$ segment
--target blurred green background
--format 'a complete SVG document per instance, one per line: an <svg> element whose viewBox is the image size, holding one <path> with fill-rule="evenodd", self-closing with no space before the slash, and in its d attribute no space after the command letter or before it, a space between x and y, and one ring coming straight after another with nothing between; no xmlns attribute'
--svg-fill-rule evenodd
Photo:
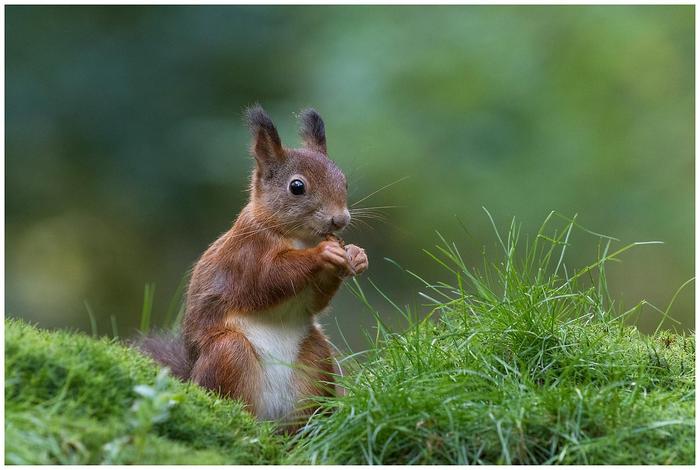
<svg viewBox="0 0 700 470"><path fill-rule="evenodd" d="M383 210L388 222L373 220L346 233L345 240L366 247L370 258L369 277L399 303L421 307L420 284L385 260L385 256L433 281L449 276L420 250L436 244L436 229L458 244L468 264L479 265L483 248L496 255L495 236L481 206L486 206L504 231L514 215L531 235L552 209L578 216L583 226L627 241L662 240L666 244L636 248L609 270L613 295L629 307L644 298L664 309L677 288L694 274L694 7L686 6L484 7L480 6L344 7L28 7L8 6L6 16L6 314L23 317L47 327L91 328L84 300L93 308L101 334L111 332L110 317L114 315L121 335L132 335L138 326L145 282L156 283L154 322L162 321L181 279L207 245L228 228L244 202L251 159L247 154L248 134L241 121L241 108L258 100L273 117L287 146L297 144L294 112L311 104L326 120L330 155L344 168L349 179L351 202L403 177L409 178L368 199L361 205L401 207ZM372 316L345 290L324 322L337 343L339 325L353 348L362 347L361 330L373 324ZM576 233L567 263L573 267L588 264L596 254L596 239ZM693 286L681 293L671 312L687 330L695 328ZM638 323L646 331L655 327L660 315L646 308ZM372 296L391 324L391 309Z"/></svg>

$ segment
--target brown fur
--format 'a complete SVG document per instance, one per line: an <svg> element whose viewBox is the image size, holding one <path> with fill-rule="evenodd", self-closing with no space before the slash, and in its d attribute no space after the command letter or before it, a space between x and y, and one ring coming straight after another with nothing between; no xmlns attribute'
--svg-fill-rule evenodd
<svg viewBox="0 0 700 470"><path fill-rule="evenodd" d="M228 398L237 398L243 400L251 412L255 413L255 403L254 399L256 391L259 387L260 373L260 367L256 353L244 335L232 328L221 328L209 332L208 337L210 341L201 352L195 362L191 372L191 379L200 385L213 390Z"/></svg>
<svg viewBox="0 0 700 470"><path fill-rule="evenodd" d="M299 395L306 398L301 402L297 412L284 426L287 431L295 431L316 411L317 406L312 397L328 397L336 395L336 387L334 383L334 377L337 373L329 341L318 326L313 326L301 345L295 369L295 385L299 391Z"/></svg>
<svg viewBox="0 0 700 470"><path fill-rule="evenodd" d="M333 377L336 372L330 346L326 337L318 327L314 326L302 344L300 350L298 357L298 362L300 366L296 371L297 381L297 385L303 395L333 396L336 388L333 384Z"/></svg>
<svg viewBox="0 0 700 470"><path fill-rule="evenodd" d="M183 334L191 360L209 341L209 330L222 324L227 316L232 314L245 315L268 309L295 295L308 285L312 285L315 293L313 309L316 314L327 306L340 285L341 277L327 269L321 256L322 245L302 250L292 248L288 240L268 230L260 229L255 219L250 216L250 204L242 211L232 229L211 245L194 268L188 291L187 310L183 325Z"/></svg>
<svg viewBox="0 0 700 470"><path fill-rule="evenodd" d="M336 241L324 241L323 235L337 229L337 220L349 220L346 204L347 185L343 173L326 155L325 127L319 115L313 110L303 111L301 118L304 149L283 148L276 129L261 107L248 109L246 115L253 139L251 151L257 163L251 180L251 198L230 229L210 246L195 265L188 288L186 311L182 326L182 339L186 356L184 363L191 364L190 379L227 397L242 399L255 414L255 399L260 390L262 367L259 355L244 333L232 327L235 318L258 315L290 299L310 287L313 293L305 310L311 318L326 308L347 275L366 269L367 260L363 250L350 244L344 248ZM323 333L311 322L311 328L299 347L297 362L300 367L294 371L294 383L301 397L334 394L332 349ZM289 181L301 179L306 187L304 195L293 195L289 190ZM165 364L162 355L150 353ZM305 417L309 412L299 411Z"/></svg>

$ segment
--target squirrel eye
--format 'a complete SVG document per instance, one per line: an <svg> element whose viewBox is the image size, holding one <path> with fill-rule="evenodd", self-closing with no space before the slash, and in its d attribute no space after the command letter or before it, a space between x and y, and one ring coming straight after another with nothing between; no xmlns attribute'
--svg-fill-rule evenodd
<svg viewBox="0 0 700 470"><path fill-rule="evenodd" d="M298 179L295 179L290 182L289 186L290 192L294 195L301 195L305 193L305 187L304 182Z"/></svg>

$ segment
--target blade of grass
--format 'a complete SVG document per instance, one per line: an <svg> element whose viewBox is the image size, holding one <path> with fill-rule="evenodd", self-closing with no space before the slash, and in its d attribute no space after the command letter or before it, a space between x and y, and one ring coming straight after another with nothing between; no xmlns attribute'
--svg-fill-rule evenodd
<svg viewBox="0 0 700 470"><path fill-rule="evenodd" d="M84 305L87 311L89 317L91 328L91 334L94 338L98 336L98 330L97 325L96 318L92 309L87 300L84 300Z"/></svg>
<svg viewBox="0 0 700 470"><path fill-rule="evenodd" d="M142 308L140 326L140 331L145 334L149 332L152 312L155 292L155 283L147 283L144 290L144 298Z"/></svg>

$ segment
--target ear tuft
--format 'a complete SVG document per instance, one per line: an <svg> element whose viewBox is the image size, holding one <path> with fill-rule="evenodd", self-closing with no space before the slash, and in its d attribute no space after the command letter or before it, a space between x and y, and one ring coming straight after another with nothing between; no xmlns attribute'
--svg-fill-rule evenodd
<svg viewBox="0 0 700 470"><path fill-rule="evenodd" d="M260 105L256 103L245 110L245 119L247 123L253 139L251 147L251 152L255 157L259 167L262 168L269 167L284 157L284 153L278 132L271 119Z"/></svg>
<svg viewBox="0 0 700 470"><path fill-rule="evenodd" d="M327 153L325 130L325 125L319 114L312 108L307 108L299 114L300 128L299 133L305 145L326 155Z"/></svg>
<svg viewBox="0 0 700 470"><path fill-rule="evenodd" d="M257 103L245 109L245 116L247 123L252 135L256 136L259 131L263 130L271 136L276 138L279 142L279 137L276 129L271 119L260 105Z"/></svg>

